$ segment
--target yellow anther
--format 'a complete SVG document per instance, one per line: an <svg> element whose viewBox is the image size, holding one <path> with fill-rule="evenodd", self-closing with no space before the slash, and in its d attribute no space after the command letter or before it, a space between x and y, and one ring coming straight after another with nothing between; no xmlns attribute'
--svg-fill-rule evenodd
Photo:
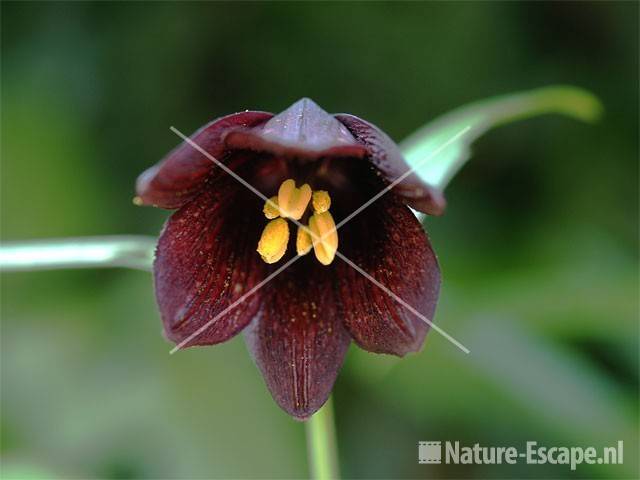
<svg viewBox="0 0 640 480"><path fill-rule="evenodd" d="M258 244L257 250L265 262L271 264L276 262L282 258L286 250L289 238L289 227L287 221L282 218L277 218L269 222L264 229Z"/></svg>
<svg viewBox="0 0 640 480"><path fill-rule="evenodd" d="M304 213L311 198L312 192L310 187L308 184L304 184L299 188L295 188L295 181L292 179L288 179L281 184L278 194L278 204L281 216L287 218L291 218L298 221Z"/></svg>
<svg viewBox="0 0 640 480"><path fill-rule="evenodd" d="M329 210L331 203L331 199L327 191L320 190L313 192L312 203L313 208L315 213L323 213Z"/></svg>
<svg viewBox="0 0 640 480"><path fill-rule="evenodd" d="M319 262L325 265L331 264L335 256L338 246L338 237L334 220L329 211L313 214L309 220L309 227L313 234L312 237L314 251L315 255Z"/></svg>
<svg viewBox="0 0 640 480"><path fill-rule="evenodd" d="M272 219L276 218L280 216L280 211L278 207L278 196L274 196L264 203L263 211L267 219Z"/></svg>
<svg viewBox="0 0 640 480"><path fill-rule="evenodd" d="M308 227L300 227L299 225L297 233L296 244L297 255L306 255L310 251L313 246L311 236L309 232Z"/></svg>

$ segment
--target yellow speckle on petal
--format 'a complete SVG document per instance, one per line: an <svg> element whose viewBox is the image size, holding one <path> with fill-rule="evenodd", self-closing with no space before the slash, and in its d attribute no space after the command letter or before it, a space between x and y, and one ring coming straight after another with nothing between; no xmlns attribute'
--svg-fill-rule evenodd
<svg viewBox="0 0 640 480"><path fill-rule="evenodd" d="M272 219L276 218L280 216L280 211L278 207L278 196L274 196L264 203L263 212L267 219Z"/></svg>
<svg viewBox="0 0 640 480"><path fill-rule="evenodd" d="M297 255L305 255L313 248L311 236L309 232L308 227L300 227L299 225L297 233L296 244Z"/></svg>
<svg viewBox="0 0 640 480"><path fill-rule="evenodd" d="M300 188L296 188L294 179L288 179L281 184L278 193L278 206L282 217L298 220L302 217L311 199L312 192L311 187L307 184L303 184Z"/></svg>
<svg viewBox="0 0 640 480"><path fill-rule="evenodd" d="M265 262L271 264L276 262L284 256L289 239L289 227L287 221L282 218L277 218L269 222L264 229L258 244L257 251Z"/></svg>
<svg viewBox="0 0 640 480"><path fill-rule="evenodd" d="M315 213L320 214L318 213L323 213L329 210L331 203L331 199L329 195L326 191L319 190L314 192L312 198L312 205Z"/></svg>
<svg viewBox="0 0 640 480"><path fill-rule="evenodd" d="M325 265L331 264L334 259L338 246L338 237L335 223L329 211L312 215L309 220L309 227L313 234L312 238L314 251L315 255L319 262Z"/></svg>

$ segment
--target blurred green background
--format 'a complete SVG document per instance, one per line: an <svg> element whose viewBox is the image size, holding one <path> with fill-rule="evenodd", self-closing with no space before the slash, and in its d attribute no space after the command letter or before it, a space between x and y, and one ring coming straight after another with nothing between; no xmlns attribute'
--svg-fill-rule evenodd
<svg viewBox="0 0 640 480"><path fill-rule="evenodd" d="M280 111L302 96L309 96L330 112L351 112L376 123L398 141L437 115L474 99L563 82L589 88L603 101L607 114L595 127L555 116L530 120L493 131L475 145L475 157L447 189L448 213L426 221L445 279L436 321L473 352L467 357L436 333L431 333L422 352L400 360L351 349L334 391L343 476L352 478L638 478L638 4L634 2L558 3L2 3L2 239L7 240L124 233L158 234L167 212L132 206L134 178L179 142L168 126L190 132L217 116L244 109ZM169 357L148 273L120 270L2 274L2 454L3 478L286 478L307 476L304 428L281 411L272 400L240 337L214 348L192 349ZM573 473L566 465L460 466L417 465L417 441L447 440L522 448L528 439L547 445L607 446L625 440L624 466L582 465Z"/></svg>

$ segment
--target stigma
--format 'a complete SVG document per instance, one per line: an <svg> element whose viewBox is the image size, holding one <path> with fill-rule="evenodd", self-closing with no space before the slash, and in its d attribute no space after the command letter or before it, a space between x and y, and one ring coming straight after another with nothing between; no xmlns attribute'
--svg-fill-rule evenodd
<svg viewBox="0 0 640 480"><path fill-rule="evenodd" d="M270 198L266 201L263 210L265 217L270 221L265 227L258 243L257 250L265 262L270 264L278 261L285 255L289 240L289 228L287 219L291 220L297 225L296 246L297 254L301 256L307 254L313 249L316 258L322 265L330 265L334 260L338 245L338 237L335 222L329 210L332 202L328 192L320 190L314 192L308 184L304 184L297 189L294 179L288 179L281 184L277 195ZM301 222L306 220L307 225Z"/></svg>

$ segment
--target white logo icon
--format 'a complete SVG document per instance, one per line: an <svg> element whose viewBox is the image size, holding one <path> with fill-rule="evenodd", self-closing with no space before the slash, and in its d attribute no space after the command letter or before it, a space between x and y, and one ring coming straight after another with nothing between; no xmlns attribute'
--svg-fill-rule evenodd
<svg viewBox="0 0 640 480"><path fill-rule="evenodd" d="M419 441L419 454L418 456L420 464L440 464L442 455L441 441L431 441L433 442Z"/></svg>

